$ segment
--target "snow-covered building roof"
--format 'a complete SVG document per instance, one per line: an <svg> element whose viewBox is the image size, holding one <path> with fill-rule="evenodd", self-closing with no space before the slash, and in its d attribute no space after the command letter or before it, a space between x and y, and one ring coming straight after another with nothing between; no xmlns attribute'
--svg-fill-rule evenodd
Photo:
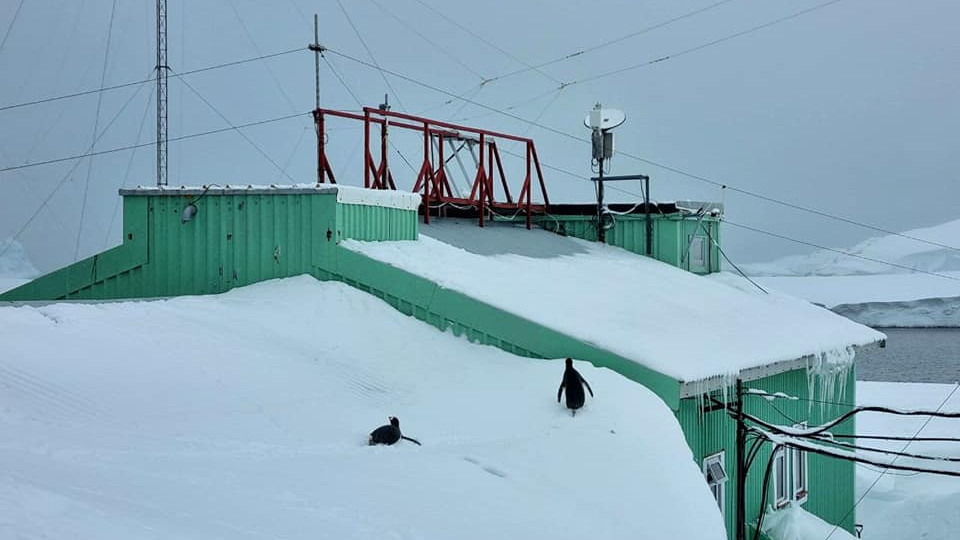
<svg viewBox="0 0 960 540"><path fill-rule="evenodd" d="M779 363L832 358L850 358L851 348L883 341L885 335L802 300L757 289L745 279L725 273L702 277L616 248L536 230L526 230L511 226L497 226L481 229L474 224L448 220L422 227L419 240L398 242L343 242L345 247L420 276L629 359L683 382L741 373Z"/></svg>
<svg viewBox="0 0 960 540"><path fill-rule="evenodd" d="M0 522L13 537L86 538L191 538L378 539L388 537L437 539L542 538L664 538L721 540L726 538L720 514L672 412L652 392L611 371L577 363L597 395L574 419L553 399L563 371L562 361L530 360L461 339L400 313L379 299L349 286L303 276L256 284L220 295L97 304L55 304L38 307L0 307L0 429L5 435L0 458L9 474L0 475ZM399 416L404 433L421 441L424 446L367 447L367 434L390 416Z"/></svg>

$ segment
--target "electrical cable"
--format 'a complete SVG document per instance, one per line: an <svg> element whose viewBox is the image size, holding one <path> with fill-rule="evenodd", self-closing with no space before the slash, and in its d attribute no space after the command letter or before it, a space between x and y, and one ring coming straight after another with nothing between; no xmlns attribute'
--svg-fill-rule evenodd
<svg viewBox="0 0 960 540"><path fill-rule="evenodd" d="M279 172L290 180L292 185L296 182L278 163L257 144L244 133L236 126L217 108L193 87L184 77L179 80L199 98L225 122L245 140L259 153L273 165Z"/></svg>
<svg viewBox="0 0 960 540"><path fill-rule="evenodd" d="M522 69L500 75L487 80L486 82L491 82L509 77L529 71L533 69L539 70L540 68L568 60L600 49L649 32L713 9L720 6L728 3L733 0L722 0L681 15L628 34L574 52L548 61L536 64L525 69Z"/></svg>
<svg viewBox="0 0 960 540"><path fill-rule="evenodd" d="M884 468L884 470L864 492L853 505L837 523L841 523L850 515L865 498L869 492L873 489L884 475L887 468ZM945 406L960 387L959 382L944 399L935 411L939 412ZM934 416L930 416L914 434L914 439L924 430ZM831 531L824 540L828 540L836 531L839 526L838 524ZM906 442L901 451L905 451L913 441ZM893 461L896 461L896 456ZM894 464L891 461L891 466Z"/></svg>
<svg viewBox="0 0 960 540"><path fill-rule="evenodd" d="M900 264L862 255L851 253L840 249L832 248L779 234L745 225L740 224L727 220L723 220L727 224L736 227L777 238L828 251L871 262L882 264L896 268L907 270L913 273L919 273L951 280L960 282L960 278L944 274L915 268Z"/></svg>
<svg viewBox="0 0 960 540"><path fill-rule="evenodd" d="M837 3L844 0L829 0L827 1L759 25L689 48L645 62L610 71L583 79L576 80L566 83L567 86L597 80L666 61L716 45L793 19Z"/></svg>
<svg viewBox="0 0 960 540"><path fill-rule="evenodd" d="M144 82L130 97L121 107L100 133L98 137L88 149L88 153L68 158L61 158L54 160L50 160L46 163L53 163L71 160L77 160L67 171L54 188L43 200L37 208L14 235L11 240L18 240L23 233L47 205L53 197L71 176L81 162L79 158L87 157L91 155L100 155L121 150L117 149L106 151L90 152L94 144L107 133L110 128L126 109L146 83ZM4 255L15 242L11 241L0 251L0 258ZM5 169L0 169L0 172L11 170L16 170L34 165L33 164L13 167ZM146 143L136 147L153 145L156 143Z"/></svg>
<svg viewBox="0 0 960 540"><path fill-rule="evenodd" d="M18 19L24 0L20 0L14 12L14 14L5 32L3 37L0 41L0 52L2 52L3 48L12 32L14 26Z"/></svg>
<svg viewBox="0 0 960 540"><path fill-rule="evenodd" d="M730 259L717 241L713 237L707 228L704 228L702 223L700 223L701 230L703 230L707 235L710 241L717 249L726 261L744 278L765 294L769 294L769 292L750 277L735 263Z"/></svg>
<svg viewBox="0 0 960 540"><path fill-rule="evenodd" d="M389 10L384 7L381 3L376 0L370 0L370 2L410 31L425 41L437 50L441 52L451 60L484 82L487 79L467 64L461 61L448 51L446 47L441 46L422 33L414 27Z"/></svg>
<svg viewBox="0 0 960 540"><path fill-rule="evenodd" d="M401 108L405 110L406 108L403 104L396 90L380 68L379 64L376 60L370 48L367 44L362 35L345 8L341 0L337 0L337 3L345 17L347 21L370 58L374 65L380 72L381 77L386 85L393 94ZM360 103L359 98L357 103Z"/></svg>
<svg viewBox="0 0 960 540"><path fill-rule="evenodd" d="M746 189L737 187L624 151L619 151L621 155L683 176L765 201L863 228L954 251L960 251L960 248L926 240L918 237L894 231L813 208L789 202ZM399 78L428 89L466 102L495 114L501 115L527 124L531 124L551 133L587 144L592 143L588 140L542 124L532 122L508 111L516 106L501 110L393 71L369 63L333 49L327 49L332 53L374 69L379 69ZM538 99L550 93L546 93L532 99ZM835 3L841 0L830 0ZM908 267L903 267L909 270L915 270ZM821 7L829 4L820 4Z"/></svg>
<svg viewBox="0 0 960 540"><path fill-rule="evenodd" d="M92 172L94 160L91 158L87 163L87 170L84 183L83 195L81 199L81 206L79 223L78 225L73 258L74 262L78 260L80 244L85 216L85 212L89 188L90 177ZM112 34L117 4L117 0L113 0L107 30L106 44L105 45L100 80L100 87L103 88L107 72ZM94 125L93 128L91 148L95 148L99 126L100 115L102 103L103 93L101 92L97 94L97 100Z"/></svg>
<svg viewBox="0 0 960 540"><path fill-rule="evenodd" d="M8 110L20 108L98 93L130 87L149 82L156 82L156 77L146 79L78 92L13 104L0 107L0 112ZM180 77L245 64L251 62L273 58L307 50L304 46L251 58L248 58L181 72L175 75L171 74L170 77Z"/></svg>
<svg viewBox="0 0 960 540"><path fill-rule="evenodd" d="M134 144L98 151L90 151L80 154L37 162L0 168L0 172L4 172L63 162L88 157L120 152L148 146L155 146L155 142ZM169 138L169 142L192 139L230 131L238 130L250 127L283 121L313 113L311 112L286 115L237 125L230 127L216 129Z"/></svg>
<svg viewBox="0 0 960 540"><path fill-rule="evenodd" d="M889 450L876 447L857 445L833 440L827 436L817 436L815 439L822 442L844 448L860 451L882 453L902 457L907 457L924 460L951 462L960 462L960 457L935 456L924 454L918 454L900 451Z"/></svg>
<svg viewBox="0 0 960 540"><path fill-rule="evenodd" d="M517 62L545 77L557 84L561 84L561 81L518 57L514 54L479 35L468 27L461 24L454 19L444 14L422 0L414 0L419 4L458 28L485 44ZM495 79L486 79L480 84L483 85ZM733 0L724 0L719 3L725 3Z"/></svg>
<svg viewBox="0 0 960 540"><path fill-rule="evenodd" d="M258 55L263 56L262 51L253 36L248 27L240 15L233 1L227 0L226 1L247 38L253 46L255 51ZM284 99L289 106L291 111L296 111L297 107L292 100L268 63L263 62L263 65Z"/></svg>
<svg viewBox="0 0 960 540"><path fill-rule="evenodd" d="M117 196L108 226L106 230L102 250L106 250L109 240L110 234L116 219L122 198ZM151 105L153 100L155 89L151 89L151 92L148 97L138 130L136 141L139 143ZM130 155L120 187L125 186L130 174L136 153L135 149Z"/></svg>

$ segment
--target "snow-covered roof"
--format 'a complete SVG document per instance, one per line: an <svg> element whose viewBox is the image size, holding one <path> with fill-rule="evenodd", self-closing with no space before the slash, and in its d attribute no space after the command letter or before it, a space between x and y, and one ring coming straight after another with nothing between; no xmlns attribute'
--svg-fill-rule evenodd
<svg viewBox="0 0 960 540"><path fill-rule="evenodd" d="M401 538L483 540L491 538L662 538L724 540L723 521L673 414L653 393L611 371L577 363L596 395L574 418L555 400L564 362L531 360L461 339L404 315L376 297L344 285L302 277L256 284L221 295L99 304L55 304L42 307L0 307L0 382L1 460L9 474L0 474L0 520L9 536L28 538L217 538L350 539ZM367 447L367 435L390 415L399 417L404 434L418 439L424 446Z"/></svg>
<svg viewBox="0 0 960 540"><path fill-rule="evenodd" d="M826 355L849 357L848 348L884 340L885 335L799 299L774 293L765 294L737 275L719 274L703 277L620 249L542 231L506 226L479 228L475 223L446 220L422 227L419 241L377 242L345 241L343 246L467 294L495 306L623 356L681 381L695 381L776 363Z"/></svg>
<svg viewBox="0 0 960 540"><path fill-rule="evenodd" d="M156 196L160 195L183 196L202 196L256 194L289 194L318 193L325 194L336 193L338 203L379 206L409 210L417 210L423 198L418 194L399 190L376 190L336 184L318 184L317 183L284 185L276 184L265 185L243 184L211 184L195 186L138 186L132 189L122 189L118 192L123 196Z"/></svg>

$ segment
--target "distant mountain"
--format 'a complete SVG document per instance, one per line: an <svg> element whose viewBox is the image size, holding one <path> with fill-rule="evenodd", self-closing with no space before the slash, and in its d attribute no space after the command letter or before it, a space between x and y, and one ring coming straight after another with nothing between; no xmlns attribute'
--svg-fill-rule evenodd
<svg viewBox="0 0 960 540"><path fill-rule="evenodd" d="M960 218L932 227L915 229L904 232L903 236L889 235L870 238L850 248L839 248L852 254L902 265L915 270L934 272L960 271ZM848 256L825 250L819 250L807 255L788 256L769 262L742 265L746 273L756 276L831 276L906 273L910 270ZM954 248L940 247L904 237L912 237Z"/></svg>

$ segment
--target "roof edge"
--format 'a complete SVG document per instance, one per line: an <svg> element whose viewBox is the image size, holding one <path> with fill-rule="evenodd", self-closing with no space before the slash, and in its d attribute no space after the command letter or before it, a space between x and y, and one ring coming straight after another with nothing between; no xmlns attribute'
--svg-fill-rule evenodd
<svg viewBox="0 0 960 540"><path fill-rule="evenodd" d="M739 378L743 383L806 367L815 356L811 354L798 358L745 369L736 374L712 376L704 379L689 381L680 381L680 399L694 397L703 393L708 393L722 388ZM886 340L879 340L868 344L858 345L851 345L856 352L886 347Z"/></svg>

